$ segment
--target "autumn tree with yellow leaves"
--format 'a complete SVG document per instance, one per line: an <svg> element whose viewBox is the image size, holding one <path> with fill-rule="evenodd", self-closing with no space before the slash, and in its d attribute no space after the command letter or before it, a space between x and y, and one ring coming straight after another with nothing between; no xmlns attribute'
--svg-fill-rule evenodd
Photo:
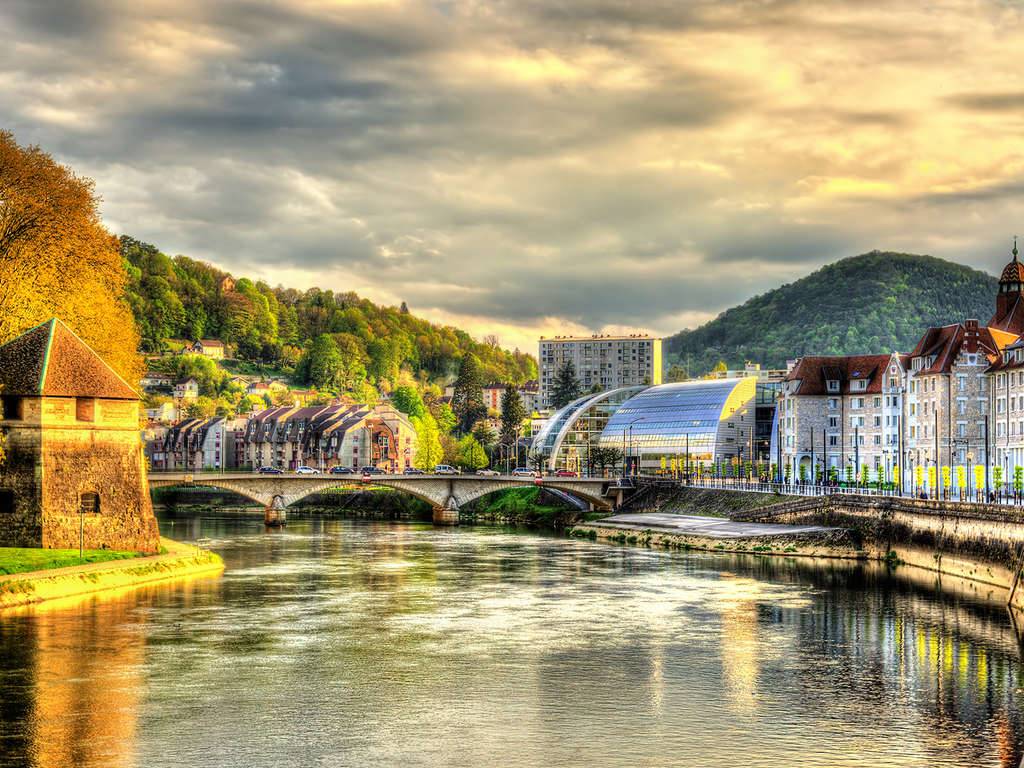
<svg viewBox="0 0 1024 768"><path fill-rule="evenodd" d="M136 386L142 372L137 328L123 296L126 278L116 238L101 225L98 208L100 204L91 180L78 176L36 146L20 147L10 132L0 131L0 344L55 316L64 321L131 385Z"/></svg>

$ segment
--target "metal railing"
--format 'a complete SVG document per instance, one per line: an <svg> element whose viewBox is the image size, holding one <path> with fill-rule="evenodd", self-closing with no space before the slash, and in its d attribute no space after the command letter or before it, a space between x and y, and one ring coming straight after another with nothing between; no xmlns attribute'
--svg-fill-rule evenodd
<svg viewBox="0 0 1024 768"><path fill-rule="evenodd" d="M810 497L840 495L875 496L1001 506L1024 506L1024 492L1016 492L1004 489L998 489L987 493L982 489L963 489L955 488L941 489L937 495L935 489L919 488L914 491L882 487L872 484L863 485L855 483L820 484L807 482L801 483L797 482L783 483L727 477L677 478L660 475L641 475L636 478L639 483L652 482L683 487L726 490Z"/></svg>

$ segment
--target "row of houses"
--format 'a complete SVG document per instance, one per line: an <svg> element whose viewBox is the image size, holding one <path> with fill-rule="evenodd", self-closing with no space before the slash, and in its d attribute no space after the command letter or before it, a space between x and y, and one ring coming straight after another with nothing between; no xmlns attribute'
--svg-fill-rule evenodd
<svg viewBox="0 0 1024 768"><path fill-rule="evenodd" d="M1011 261L1001 273L994 315L985 326L973 319L926 330L911 353L846 356L807 356L794 362L784 380L778 406L776 454L784 470L794 478L861 473L865 465L873 477L893 479L895 467L901 467L904 486L911 486L920 466L925 473L943 467L984 466L992 473L997 466L1004 479L1011 478L1014 468L1024 463L1024 272L1015 243Z"/></svg>
<svg viewBox="0 0 1024 768"><path fill-rule="evenodd" d="M371 465L389 472L401 472L414 464L416 448L416 433L408 418L390 405L332 404L312 407L286 406L268 409L247 418L229 419L222 418L190 419L170 427L151 427L147 432L147 452L152 467L157 470L252 469L269 466L289 470L302 466L311 466L324 470L341 465L355 470Z"/></svg>

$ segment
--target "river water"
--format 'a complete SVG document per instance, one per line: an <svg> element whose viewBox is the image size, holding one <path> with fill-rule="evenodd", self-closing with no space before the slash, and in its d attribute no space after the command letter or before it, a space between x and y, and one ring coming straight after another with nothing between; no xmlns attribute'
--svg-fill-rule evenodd
<svg viewBox="0 0 1024 768"><path fill-rule="evenodd" d="M0 615L0 766L237 766L621 767L899 766L1019 766L1023 737L1020 646L1005 608L981 600L938 592L930 574L892 575L882 567L740 556L675 554L483 527L451 529L404 523L292 519L284 532L265 532L260 519L212 512L160 520L164 535L204 542L225 558L224 575Z"/></svg>

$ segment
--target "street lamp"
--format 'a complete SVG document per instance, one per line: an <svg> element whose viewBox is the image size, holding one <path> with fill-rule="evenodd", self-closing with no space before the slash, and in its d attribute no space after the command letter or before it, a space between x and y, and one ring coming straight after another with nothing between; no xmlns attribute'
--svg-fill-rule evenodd
<svg viewBox="0 0 1024 768"><path fill-rule="evenodd" d="M629 441L628 446L630 454L629 457L631 460L632 456L633 441L632 434L633 425L638 422L645 420L645 417L637 417L630 422L628 426L629 434ZM634 466L630 460L626 465L629 467L631 476L635 476L637 467Z"/></svg>

